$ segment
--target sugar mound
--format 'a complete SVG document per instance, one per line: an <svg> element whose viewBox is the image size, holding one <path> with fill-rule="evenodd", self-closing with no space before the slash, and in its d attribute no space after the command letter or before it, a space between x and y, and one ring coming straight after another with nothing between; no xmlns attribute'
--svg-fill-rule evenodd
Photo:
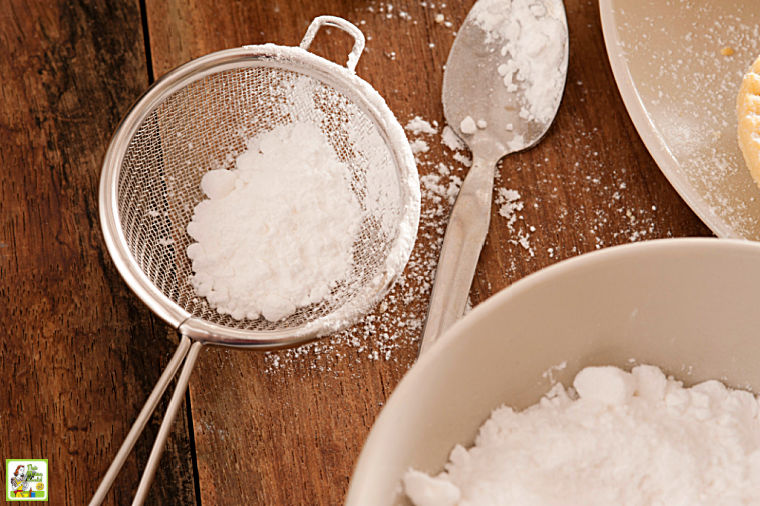
<svg viewBox="0 0 760 506"><path fill-rule="evenodd" d="M636 387L635 378L630 374L616 367L608 366L606 367L588 367L579 372L574 380L573 385L579 397L583 399L596 401L603 404L616 405L622 405L628 402L633 395Z"/></svg>
<svg viewBox="0 0 760 506"><path fill-rule="evenodd" d="M467 450L458 444L452 451L444 472L432 477L411 469L404 477L404 489L416 506L439 505L493 505L550 506L571 505L606 506L616 504L631 506L670 505L760 505L760 402L750 392L729 389L714 379L685 389L681 382L666 377L658 367L641 365L629 373L615 367L592 367L582 370L574 380L577 395L558 384L535 405L519 413L508 407L498 408L480 429L473 448Z"/></svg>
<svg viewBox="0 0 760 506"><path fill-rule="evenodd" d="M275 129L249 140L246 151L238 156L235 170L218 169L207 172L202 179L201 188L208 198L197 205L186 232L196 241L186 248L194 273L190 280L198 295L203 296L219 313L228 314L237 319L263 317L273 322L291 315L299 308L322 301L329 296L332 288L347 277L352 265L352 247L362 221L362 211L348 179L350 171L338 158L317 126L303 122L295 122Z"/></svg>
<svg viewBox="0 0 760 506"><path fill-rule="evenodd" d="M535 2L531 0L482 0L475 17L475 23L486 32L486 43L497 43L501 46L500 53L504 60L496 69L508 91L513 93L523 86L526 103L521 115L524 119L546 122L552 118L557 102L563 91L565 79L563 69L566 49L565 44L567 29L559 9L551 2Z"/></svg>

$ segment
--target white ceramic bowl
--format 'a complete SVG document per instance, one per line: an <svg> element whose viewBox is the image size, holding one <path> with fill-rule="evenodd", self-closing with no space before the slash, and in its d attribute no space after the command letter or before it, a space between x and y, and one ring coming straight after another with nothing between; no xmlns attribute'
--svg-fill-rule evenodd
<svg viewBox="0 0 760 506"><path fill-rule="evenodd" d="M408 372L393 393L375 423L356 466L346 504L364 506L406 504L400 486L402 474L411 467L433 473L441 471L455 443L472 444L477 430L495 408L504 403L520 409L536 403L552 384L543 372L566 361L566 367L553 375L567 386L578 371L586 366L611 364L630 369L634 362L654 364L688 384L711 378L721 379L731 386L760 390L760 244L735 240L701 239L668 239L615 247L564 261L527 277L482 303L447 332Z"/></svg>

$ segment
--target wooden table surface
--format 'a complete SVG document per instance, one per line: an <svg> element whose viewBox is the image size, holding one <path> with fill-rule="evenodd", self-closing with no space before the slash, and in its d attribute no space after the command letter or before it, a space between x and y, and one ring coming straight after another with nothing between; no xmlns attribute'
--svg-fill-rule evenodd
<svg viewBox="0 0 760 506"><path fill-rule="evenodd" d="M454 34L472 3L451 1L271 0L255 2L236 0L1 0L0 11L0 325L5 335L0 346L0 454L4 458L49 458L51 504L84 504L90 497L178 341L176 332L152 314L122 281L106 251L98 220L98 182L104 151L121 117L152 81L183 62L219 49L265 42L296 46L313 16L330 13L357 23L369 40L356 72L378 90L403 125L416 115L442 126L441 74ZM151 504L341 504L351 471L371 424L399 380L414 362L448 202L427 185L424 190L420 236L403 281L366 321L345 332L300 349L267 354L213 347L203 349L151 492ZM471 294L474 305L523 276L568 257L617 244L662 237L711 235L663 177L636 133L618 94L605 52L597 4L591 0L565 0L570 32L570 65L564 98L554 125L539 146L501 161L496 187L518 191L522 207L511 226L494 205L489 237L481 256ZM166 404L154 415L108 498L110 505L130 502ZM456 176L466 172L436 135L409 135L431 146L420 158L419 171L440 183L438 162L446 164ZM342 62L350 46L350 39L336 31L320 33L312 49L331 59Z"/></svg>

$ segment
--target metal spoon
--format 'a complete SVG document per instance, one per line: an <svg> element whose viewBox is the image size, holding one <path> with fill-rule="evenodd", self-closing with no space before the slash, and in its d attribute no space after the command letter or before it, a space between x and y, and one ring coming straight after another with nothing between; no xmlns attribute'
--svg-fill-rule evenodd
<svg viewBox="0 0 760 506"><path fill-rule="evenodd" d="M563 0L479 0L472 8L460 29L450 52L444 74L442 100L447 123L472 151L473 163L462 185L447 227L437 269L420 350L424 353L436 338L463 314L479 256L489 227L495 165L505 155L531 147L538 143L550 126L556 114L564 89L568 58L568 32ZM551 84L539 98L543 105L540 111L531 107L531 99L536 104L536 89L530 89L530 83L542 81L538 79L520 79L520 72L510 72L515 65L525 67L526 63L546 71L546 82ZM551 69L546 66L546 52L537 51L542 42L555 47L553 40L562 45ZM532 24L518 22L526 16L525 8L548 23L539 30ZM516 25L519 32L531 36L515 44L510 44ZM505 38L500 29L512 24ZM512 85L505 84L506 75L512 76Z"/></svg>

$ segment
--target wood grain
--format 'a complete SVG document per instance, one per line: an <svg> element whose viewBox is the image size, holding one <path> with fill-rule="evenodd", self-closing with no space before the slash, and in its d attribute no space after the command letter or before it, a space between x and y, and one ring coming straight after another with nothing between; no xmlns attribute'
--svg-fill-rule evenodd
<svg viewBox="0 0 760 506"><path fill-rule="evenodd" d="M375 416L397 382L415 359L420 329L403 326L403 319L421 320L429 292L430 273L419 266L436 254L441 233L423 219L415 256L417 263L406 276L408 287L391 295L418 294L409 304L390 303L387 311L377 310L371 322L304 351L265 355L215 348L204 351L190 386L202 504L341 504L353 465ZM524 206L511 230L495 205L489 237L481 257L470 299L476 304L516 280L554 262L595 249L638 240L672 236L709 235L709 231L680 200L647 153L623 108L607 60L595 1L567 0L571 54L567 87L558 118L545 139L537 148L511 156L501 163L498 186L519 191ZM356 71L383 95L402 124L417 115L444 124L440 99L442 71L457 26L463 21L471 2L432 6L431 2L396 1L390 11L387 3L351 1L267 2L148 0L147 9L154 69L158 75L187 60L218 49L262 42L296 45L312 17L329 12L356 22L368 37L368 45ZM342 61L350 42L342 34L320 34L313 50L336 61ZM464 175L464 169L451 161L452 153L428 138L432 150L421 157L420 174L431 173L439 161L451 165L455 174ZM367 359L377 349L390 352L388 359ZM399 333L391 345L379 327ZM428 210L437 204L428 197L422 203ZM442 24L434 21L440 12L446 17ZM525 236L527 249L517 239ZM377 321L391 322L378 327Z"/></svg>
<svg viewBox="0 0 760 506"><path fill-rule="evenodd" d="M444 125L440 100L442 69L456 30L472 3L409 0L392 2L319 0L241 2L237 0L146 0L148 63L138 0L5 1L0 9L0 165L0 322L7 335L0 345L0 434L0 453L6 457L47 457L51 468L51 504L80 504L87 501L175 346L176 333L152 315L123 283L108 257L98 223L97 188L100 164L110 136L129 106L149 84L150 69L158 77L181 63L219 49L263 42L297 45L313 16L335 14L355 22L369 37L356 71L382 94L403 125L415 115ZM298 350L264 354L211 347L203 351L190 385L190 418L178 417L149 500L154 504L341 504L360 448L383 403L414 361L448 203L426 188L420 236L403 282L361 325ZM571 39L570 69L562 107L546 138L534 149L508 157L500 164L497 188L518 191L523 206L512 225L494 209L489 233L470 297L476 304L523 276L565 258L612 245L661 237L710 234L672 189L648 155L625 111L608 65L595 1L566 0ZM129 503L160 419L160 407L108 499L111 504ZM439 176L437 165L444 162L456 177L467 171L434 136L423 137L431 149L419 156L419 173ZM333 28L320 33L311 49L335 61L344 61L352 40Z"/></svg>
<svg viewBox="0 0 760 506"><path fill-rule="evenodd" d="M0 454L5 458L49 458L51 504L86 504L149 392L177 339L128 290L111 264L99 229L97 192L100 164L109 139L124 112L148 84L138 1L3 1L0 11L0 73L3 77L0 95L0 323L6 336L0 345L0 434ZM164 484L151 497L152 504L190 504L195 501L187 418L176 424L159 478ZM154 417L108 499L111 504L128 504L158 426Z"/></svg>

